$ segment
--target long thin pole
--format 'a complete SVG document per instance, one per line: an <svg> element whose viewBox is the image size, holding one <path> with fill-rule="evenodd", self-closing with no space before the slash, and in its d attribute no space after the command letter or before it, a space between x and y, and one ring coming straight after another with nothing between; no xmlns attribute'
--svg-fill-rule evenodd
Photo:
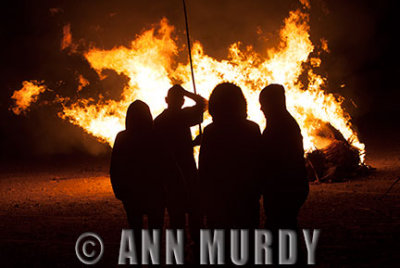
<svg viewBox="0 0 400 268"><path fill-rule="evenodd" d="M185 0L182 0L183 4L184 13L185 19L186 32L188 48L189 57L191 73L193 88L194 93L197 94L196 86L195 81L194 73L192 56L191 49L191 44L190 40L189 27L188 22L186 5ZM201 135L202 133L202 129L201 124L200 122L198 126L199 130L199 134Z"/></svg>
<svg viewBox="0 0 400 268"><path fill-rule="evenodd" d="M185 0L183 0L183 5L185 18L186 34L187 38L188 48L189 57L190 65L192 80L193 85L194 93L197 94L195 82L194 72L193 67L192 55L191 50L191 46L189 30L187 14L186 3L185 5Z"/></svg>

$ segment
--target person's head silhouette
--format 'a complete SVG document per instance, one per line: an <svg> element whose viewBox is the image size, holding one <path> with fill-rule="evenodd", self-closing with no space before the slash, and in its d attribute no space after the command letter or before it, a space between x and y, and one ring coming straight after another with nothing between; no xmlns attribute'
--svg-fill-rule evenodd
<svg viewBox="0 0 400 268"><path fill-rule="evenodd" d="M168 105L168 109L174 110L178 110L181 109L185 101L184 98L184 89L179 85L173 85L168 91L167 97L165 98L166 102Z"/></svg>
<svg viewBox="0 0 400 268"><path fill-rule="evenodd" d="M259 96L259 101L261 105L261 109L267 118L268 117L272 115L272 116L286 110L285 90L283 86L279 84L270 84L262 90Z"/></svg>
<svg viewBox="0 0 400 268"><path fill-rule="evenodd" d="M150 131L153 127L153 119L148 105L144 102L140 100L137 100L130 104L130 105L127 111L126 120L126 130L131 131L145 133Z"/></svg>
<svg viewBox="0 0 400 268"><path fill-rule="evenodd" d="M246 119L247 117L247 104L241 88L231 83L221 83L215 87L213 91L210 96L209 103L209 112L213 119L213 121L232 121Z"/></svg>

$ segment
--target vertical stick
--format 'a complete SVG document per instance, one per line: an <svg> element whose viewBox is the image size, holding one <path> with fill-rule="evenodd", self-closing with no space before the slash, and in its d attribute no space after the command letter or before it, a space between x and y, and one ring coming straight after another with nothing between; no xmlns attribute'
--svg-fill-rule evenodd
<svg viewBox="0 0 400 268"><path fill-rule="evenodd" d="M188 22L186 5L185 0L182 0L183 2L184 13L185 19L186 32L188 48L189 57L191 73L193 88L195 94L197 94L196 86L195 81L193 66L192 55L191 50L191 46L189 30ZM202 133L202 129L201 124L200 122L198 126L199 128L199 132L200 136Z"/></svg>
<svg viewBox="0 0 400 268"><path fill-rule="evenodd" d="M192 57L191 52L191 46L189 30L187 14L186 3L185 5L185 0L183 0L183 4L185 19L186 33L188 46L188 50L190 63L191 72L192 80L193 85L194 93L197 94L196 89L194 74Z"/></svg>

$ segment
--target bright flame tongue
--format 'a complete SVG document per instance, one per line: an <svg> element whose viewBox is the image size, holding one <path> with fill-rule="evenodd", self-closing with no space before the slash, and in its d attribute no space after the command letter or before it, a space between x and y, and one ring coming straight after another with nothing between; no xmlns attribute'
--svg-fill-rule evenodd
<svg viewBox="0 0 400 268"><path fill-rule="evenodd" d="M13 108L12 106L12 111L16 114L18 115L24 112L28 109L30 105L38 100L38 96L45 91L46 91L46 86L43 85L43 82L42 82L34 80L30 81L26 81L22 82L23 86L20 90L14 92L11 98L15 101L15 104Z"/></svg>
<svg viewBox="0 0 400 268"><path fill-rule="evenodd" d="M205 54L200 43L196 42L193 48L193 56L197 87L201 95L208 97L215 86L222 81L234 82L242 88L247 99L249 118L264 127L265 120L259 108L258 96L261 89L271 83L280 83L285 85L288 108L290 112L297 120L302 130L305 149L308 151L317 148L317 137L316 132L321 121L328 122L342 133L344 137L363 153L364 147L351 127L350 117L341 107L343 98L336 99L332 94L326 94L321 88L324 84L326 79L314 73L311 68L307 73L308 84L307 91L298 79L303 70L302 63L309 61L314 68L322 62L319 58L308 59L314 47L309 37L308 15L300 10L290 12L280 33L281 41L278 48L268 50L268 59L263 58L249 47L244 51L239 49L239 43L232 44L229 49L228 60L219 61ZM124 90L120 101L106 100L95 104L92 100L82 99L70 106L65 106L61 116L82 127L88 132L112 145L116 134L124 128L124 120L127 107L134 99L140 99L149 104L154 116L158 115L165 107L164 97L172 84L171 79L183 81L184 88L191 89L190 78L190 69L188 65L178 64L177 68L172 68L173 58L177 53L177 46L171 35L174 29L165 19L161 19L159 30L152 29L145 32L132 41L130 48L124 47L117 47L111 50L90 49L84 56L101 77L103 69L112 69L131 78ZM207 124L212 120L207 113L203 124ZM322 41L322 46L327 50L326 42Z"/></svg>

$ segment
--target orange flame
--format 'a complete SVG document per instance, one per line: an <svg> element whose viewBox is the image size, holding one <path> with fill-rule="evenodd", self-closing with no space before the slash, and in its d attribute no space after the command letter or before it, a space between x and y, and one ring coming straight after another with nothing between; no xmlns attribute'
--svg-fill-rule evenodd
<svg viewBox="0 0 400 268"><path fill-rule="evenodd" d="M258 95L262 88L271 83L280 83L285 86L288 109L300 125L304 139L304 148L308 151L321 147L317 132L322 126L321 122L327 122L340 131L349 142L360 151L363 163L364 148L350 122L351 116L342 109L344 98L325 93L326 78L315 73L312 68L321 65L321 58L309 55L315 50L309 35L309 15L303 9L290 12L280 33L280 42L278 47L266 50L268 56L264 57L256 53L250 45L243 49L240 41L229 46L227 60L217 60L207 55L199 41L193 44L193 58L198 92L207 98L215 86L224 81L233 82L242 88L248 102L248 114L250 119L260 124L263 129L266 123L258 102ZM81 127L96 137L112 146L116 134L123 129L126 109L133 100L140 99L148 103L155 117L165 108L164 97L174 81L181 81L184 88L191 89L189 64L177 63L173 60L179 51L173 35L174 28L163 18L158 26L144 32L131 42L129 47L116 47L110 50L92 48L83 55L100 76L104 77L103 70L111 69L130 78L119 101L101 99L97 103L92 99L80 99L68 106L64 104L63 112L60 116ZM325 39L321 39L320 48L328 53L328 46ZM299 79L301 74L305 74L307 83L303 84ZM203 125L207 125L212 120L207 113ZM304 7L309 7L309 1L302 1ZM305 70L304 63L308 63L312 67Z"/></svg>
<svg viewBox="0 0 400 268"><path fill-rule="evenodd" d="M79 75L79 83L77 91L80 91L85 87L89 85L89 81L81 75Z"/></svg>
<svg viewBox="0 0 400 268"><path fill-rule="evenodd" d="M68 24L63 27L63 38L62 38L60 46L61 50L67 50L68 54L76 53L78 48L78 44L74 42L73 41L71 31L71 24Z"/></svg>
<svg viewBox="0 0 400 268"><path fill-rule="evenodd" d="M72 37L70 29L70 24L68 24L63 27L63 38L61 42L61 50L63 50L71 46L72 42Z"/></svg>
<svg viewBox="0 0 400 268"><path fill-rule="evenodd" d="M22 83L23 87L19 90L14 92L11 98L15 100L15 105L12 109L13 112L18 115L27 110L31 104L32 103L36 102L38 99L39 94L44 92L47 88L43 85L43 81L41 82L34 80L30 80L32 81L25 81Z"/></svg>

